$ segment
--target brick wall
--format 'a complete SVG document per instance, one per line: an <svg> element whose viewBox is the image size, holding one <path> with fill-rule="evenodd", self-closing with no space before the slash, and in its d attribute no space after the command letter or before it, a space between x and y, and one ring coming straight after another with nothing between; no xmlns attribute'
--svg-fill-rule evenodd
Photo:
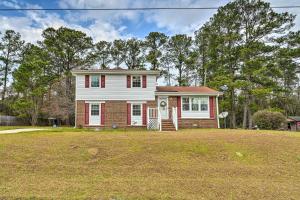
<svg viewBox="0 0 300 200"><path fill-rule="evenodd" d="M117 125L117 127L127 127L127 102L125 101L105 101L105 127L111 128L113 124Z"/></svg>
<svg viewBox="0 0 300 200"><path fill-rule="evenodd" d="M114 124L121 128L127 127L127 102L125 101L105 101L105 123L104 127L111 128L113 124ZM85 110L84 105L85 101L77 101L77 112L76 123L77 127L80 126L85 126ZM147 101L147 106L150 107L157 107L156 101Z"/></svg>
<svg viewBox="0 0 300 200"><path fill-rule="evenodd" d="M180 119L178 124L179 126L179 128L217 128L217 120L215 119Z"/></svg>
<svg viewBox="0 0 300 200"><path fill-rule="evenodd" d="M84 126L85 120L85 101L81 100L77 100L77 107L76 116L77 114L76 119L76 125L77 127L82 126Z"/></svg>

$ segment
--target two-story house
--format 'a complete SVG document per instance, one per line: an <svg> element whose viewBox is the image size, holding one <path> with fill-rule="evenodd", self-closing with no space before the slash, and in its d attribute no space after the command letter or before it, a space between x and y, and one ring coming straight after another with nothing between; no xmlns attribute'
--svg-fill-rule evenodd
<svg viewBox="0 0 300 200"><path fill-rule="evenodd" d="M149 129L170 130L176 130L179 128L215 128L219 127L218 110L218 98L221 93L207 87L188 87L166 86L157 86L157 79L160 73L159 71L143 70L128 70L117 68L119 69L91 70L75 70L72 72L76 79L76 89L75 93L76 97L76 127L104 127L108 128L127 127L144 127Z"/></svg>

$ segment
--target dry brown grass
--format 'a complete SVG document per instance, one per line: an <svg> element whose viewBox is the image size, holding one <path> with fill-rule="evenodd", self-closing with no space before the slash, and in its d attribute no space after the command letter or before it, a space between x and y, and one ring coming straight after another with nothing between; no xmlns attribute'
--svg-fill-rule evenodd
<svg viewBox="0 0 300 200"><path fill-rule="evenodd" d="M43 132L8 135L0 135L0 199L121 199L300 199L300 133L291 133L264 131L223 130L186 130L175 132L162 133L142 131L92 132L73 132L66 130L62 132Z"/></svg>

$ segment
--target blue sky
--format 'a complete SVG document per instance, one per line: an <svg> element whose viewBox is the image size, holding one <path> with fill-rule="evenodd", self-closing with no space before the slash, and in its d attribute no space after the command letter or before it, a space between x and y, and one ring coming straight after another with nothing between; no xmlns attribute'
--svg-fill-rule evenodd
<svg viewBox="0 0 300 200"><path fill-rule="evenodd" d="M0 12L0 31L2 32L7 29L13 29L21 33L23 38L29 42L34 42L41 39L42 30L50 26L56 28L61 26L65 26L83 31L94 38L95 41L104 40L110 41L119 38L127 38L131 37L144 38L150 31L159 31L171 35L178 33L185 33L191 35L217 11L213 10L205 10L175 11L170 11L99 11L26 11ZM230 0L0 0L0 7L3 8L113 8L136 7L216 7L224 5ZM300 5L299 0L270 0L272 6L291 5ZM278 9L279 12L288 11L294 14L300 13L300 8L296 9ZM299 17L297 16L295 29L300 29L300 24Z"/></svg>

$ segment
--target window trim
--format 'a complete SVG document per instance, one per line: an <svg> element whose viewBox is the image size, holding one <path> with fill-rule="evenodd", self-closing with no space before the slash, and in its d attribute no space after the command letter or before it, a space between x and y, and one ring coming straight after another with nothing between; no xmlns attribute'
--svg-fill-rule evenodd
<svg viewBox="0 0 300 200"><path fill-rule="evenodd" d="M132 103L131 106L131 117L142 117L142 103ZM133 115L133 106L135 105L139 105L140 107L140 115Z"/></svg>
<svg viewBox="0 0 300 200"><path fill-rule="evenodd" d="M96 75L90 75L90 88L100 88L101 86L100 81L100 77L102 76ZM93 78L91 77L98 77L98 86L97 87L93 86L92 85L92 80Z"/></svg>
<svg viewBox="0 0 300 200"><path fill-rule="evenodd" d="M131 88L142 88L142 75L131 75ZM140 77L140 86L138 87L134 87L133 84L133 77Z"/></svg>
<svg viewBox="0 0 300 200"><path fill-rule="evenodd" d="M181 112L188 113L186 112L190 112L197 113L197 112L202 113L210 112L210 107L209 96L195 96L191 95L193 96L181 96ZM202 100L198 101L198 111L192 110L192 101L191 99L193 98L197 98L201 99L202 98L206 98L207 100L207 108L209 108L205 111L202 111L201 108L201 101ZM183 110L183 98L189 98L189 110Z"/></svg>

